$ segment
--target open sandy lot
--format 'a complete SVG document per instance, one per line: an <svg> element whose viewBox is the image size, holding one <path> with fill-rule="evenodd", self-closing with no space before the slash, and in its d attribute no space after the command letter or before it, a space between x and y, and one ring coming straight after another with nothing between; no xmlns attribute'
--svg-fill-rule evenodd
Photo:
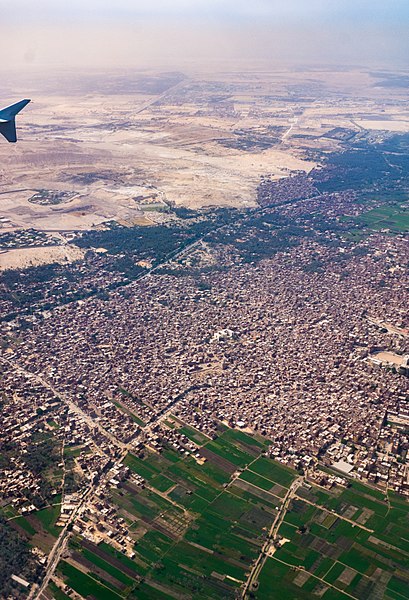
<svg viewBox="0 0 409 600"><path fill-rule="evenodd" d="M15 146L0 140L0 216L4 221L2 230L32 227L48 231L81 230L94 228L110 220L147 224L157 221L154 207L147 213L145 203L179 204L195 208L208 205L249 207L256 205L256 191L262 174L280 178L298 170L309 171L319 163L319 153L337 150L339 142L324 135L336 127L359 131L366 129L409 131L409 110L403 102L403 89L382 88L379 76L358 69L331 71L327 69L231 72L221 70L216 73L191 73L168 76L149 73L148 86L144 78L146 74L124 76L117 90L107 74L101 79L75 74L75 87L69 78L55 80L48 75L37 82L37 89L32 90L33 101L18 118L20 140ZM76 193L75 198L62 204L40 205L30 202L31 195L43 190ZM102 93L107 86L110 93Z"/></svg>
<svg viewBox="0 0 409 600"><path fill-rule="evenodd" d="M0 253L0 271L8 269L20 269L33 266L37 266L42 264L59 263L63 264L81 259L84 255L84 251L76 246L64 245L63 246L41 247L18 249L10 250L6 252Z"/></svg>

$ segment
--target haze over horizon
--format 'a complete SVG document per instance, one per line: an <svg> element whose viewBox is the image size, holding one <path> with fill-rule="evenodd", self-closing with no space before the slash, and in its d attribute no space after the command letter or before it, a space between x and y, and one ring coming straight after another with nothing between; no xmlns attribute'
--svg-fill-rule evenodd
<svg viewBox="0 0 409 600"><path fill-rule="evenodd" d="M400 69L407 67L409 54L409 4L401 0L393 0L387 4L379 0L372 2L365 0L312 0L307 3L301 0L256 0L250 3L243 0L173 0L132 1L128 0L74 0L67 2L18 0L13 2L6 0L3 7L0 49L3 56L13 57L13 62L3 61L3 69L14 68L33 70L39 67L54 68L82 67L86 68L139 67L157 64L175 68L186 64L203 65L220 62L267 61L275 64L284 63L384 66Z"/></svg>

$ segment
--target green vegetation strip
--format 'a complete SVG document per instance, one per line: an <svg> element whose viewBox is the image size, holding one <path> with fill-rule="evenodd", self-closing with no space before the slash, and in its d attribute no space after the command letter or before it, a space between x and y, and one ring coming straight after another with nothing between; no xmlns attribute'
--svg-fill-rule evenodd
<svg viewBox="0 0 409 600"><path fill-rule="evenodd" d="M55 526L61 512L61 507L59 504L42 510L35 513L35 518L40 521L44 529L55 537L59 537L58 536L62 528Z"/></svg>
<svg viewBox="0 0 409 600"><path fill-rule="evenodd" d="M88 596L92 596L100 600L111 600L116 598L120 598L122 597L111 589L106 587L88 575L85 574L63 560L59 565L58 569L64 577L68 586L73 589L85 598Z"/></svg>
<svg viewBox="0 0 409 600"><path fill-rule="evenodd" d="M84 557L91 562L97 567L98 567L121 582L127 585L132 585L133 580L127 576L121 571L103 559L92 552L84 548L81 551Z"/></svg>
<svg viewBox="0 0 409 600"><path fill-rule="evenodd" d="M48 588L51 593L53 598L56 600L70 600L70 597L63 592L53 581L50 581Z"/></svg>

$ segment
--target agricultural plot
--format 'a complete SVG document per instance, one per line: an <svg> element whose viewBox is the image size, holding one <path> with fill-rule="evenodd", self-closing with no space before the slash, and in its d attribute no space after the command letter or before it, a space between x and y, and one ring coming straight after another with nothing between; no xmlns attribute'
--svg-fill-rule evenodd
<svg viewBox="0 0 409 600"><path fill-rule="evenodd" d="M370 229L378 231L382 229L390 229L392 232L401 233L409 230L409 208L404 205L391 204L379 207L364 213L356 218L356 222L361 224Z"/></svg>
<svg viewBox="0 0 409 600"><path fill-rule="evenodd" d="M54 504L54 505L44 509L35 513L35 517L42 525L43 529L55 537L59 537L58 536L62 528L54 526L58 520L60 516L61 511L61 507L59 503Z"/></svg>
<svg viewBox="0 0 409 600"><path fill-rule="evenodd" d="M179 429L180 433L185 435L192 441L200 445L202 445L206 443L209 439L209 438L199 431L189 426L184 426Z"/></svg>
<svg viewBox="0 0 409 600"><path fill-rule="evenodd" d="M401 600L409 598L409 518L406 501L390 493L388 502L381 492L357 482L352 482L349 488L338 488L330 493L318 488L300 488L297 492L297 497L291 501L278 533L285 541L266 562L260 576L256 597L260 600L280 598L309 598L317 596L325 599L350 597L360 600L375 598L390 600Z"/></svg>
<svg viewBox="0 0 409 600"><path fill-rule="evenodd" d="M204 447L205 450L217 456L238 468L245 468L255 460L266 447L266 444L251 438L242 432L232 430L228 430L215 440L207 443Z"/></svg>
<svg viewBox="0 0 409 600"><path fill-rule="evenodd" d="M277 484L285 488L289 487L296 477L294 471L276 462L264 457L259 457L251 466L249 470L273 482L273 484Z"/></svg>
<svg viewBox="0 0 409 600"><path fill-rule="evenodd" d="M145 479L149 485L162 492L167 492L170 497L184 506L194 509L196 504L200 509L204 502L210 502L223 490L223 485L229 482L233 473L239 469L242 469L254 462L267 447L268 442L262 438L256 439L242 432L233 430L226 430L215 441L210 441L192 427L179 430L199 444L199 440L206 442L200 449L200 454L206 458L206 462L200 464L191 456L183 457L172 449L165 450L161 455L152 453L140 458L128 454L125 463L130 469ZM274 486L274 482L268 482L269 489ZM266 459L273 466L273 461Z"/></svg>
<svg viewBox="0 0 409 600"><path fill-rule="evenodd" d="M112 492L112 500L118 507L120 513L125 510L125 515L132 516L133 520L131 527L146 524L149 526L154 522L161 526L162 521L167 522L165 527L172 534L176 534L185 528L189 521L190 517L183 508L172 502L165 497L151 490L147 489L139 490L137 486L126 483L121 490Z"/></svg>
<svg viewBox="0 0 409 600"><path fill-rule="evenodd" d="M288 566L272 558L268 558L262 571L259 580L259 586L255 596L259 600L284 600L310 600L313 598L325 598L325 600L345 600L350 597L327 586L319 581L314 579L310 576L306 577L305 573ZM299 578L302 573L303 579Z"/></svg>
<svg viewBox="0 0 409 600"><path fill-rule="evenodd" d="M26 538L29 544L37 547L46 554L50 551L56 540L62 528L55 525L59 518L60 514L60 506L59 502L62 497L59 496L55 498L56 504L30 514L26 516L19 516L15 518L10 522L15 529Z"/></svg>
<svg viewBox="0 0 409 600"><path fill-rule="evenodd" d="M68 562L60 564L60 573L65 581L79 593L99 598L150 599L183 598L204 599L237 597L259 555L285 495L297 475L294 471L264 456L265 441L240 432L225 430L216 440L205 441L198 454L209 457L204 463L191 456L183 456L170 447L160 454L147 451L142 457L128 455L126 461L132 472L145 478L145 485L132 478L111 489L110 504L116 507L116 514L125 519L133 549L132 558L105 543L96 545L80 537L76 538ZM384 493L353 480L348 488L338 487L331 490L305 485L297 488L277 532L280 542L268 556L252 594L259 600L306 599L319 597L325 600L381 598L387 600L409 600L409 517L405 501L392 494L385 500ZM192 427L188 434L199 439ZM73 569L82 574L77 578Z"/></svg>
<svg viewBox="0 0 409 600"><path fill-rule="evenodd" d="M47 595L55 600L70 600L70 597L66 594L52 581L50 581L47 591Z"/></svg>
<svg viewBox="0 0 409 600"><path fill-rule="evenodd" d="M78 536L72 548L69 562L60 567L64 580L80 594L85 592L99 599L101 594L112 593L112 598L235 598L259 555L270 527L277 513L276 508L281 502L280 496L267 491L271 489L280 495L287 490L283 485L293 481L294 473L270 459L260 457L267 447L267 441L233 430L224 430L216 440L203 439L192 427L187 432L197 443L204 442L199 454L204 457L206 448L212 458L198 462L193 456L183 456L169 447L160 454L148 452L142 457L128 455L126 462L131 471L145 479L145 484L139 484L131 478L111 490L110 504L116 507L117 515L125 519L133 545L132 559L119 552L112 546L104 543L96 545ZM251 483L253 477L265 479L267 490ZM271 479L248 470L254 465ZM77 580L72 569L77 569L84 575ZM242 479L247 473L249 481Z"/></svg>
<svg viewBox="0 0 409 600"><path fill-rule="evenodd" d="M65 561L61 561L58 567L58 572L60 576L63 576L68 586L75 590L79 594L85 598L91 596L100 600L113 600L122 597L104 582L98 582L96 579L89 576Z"/></svg>

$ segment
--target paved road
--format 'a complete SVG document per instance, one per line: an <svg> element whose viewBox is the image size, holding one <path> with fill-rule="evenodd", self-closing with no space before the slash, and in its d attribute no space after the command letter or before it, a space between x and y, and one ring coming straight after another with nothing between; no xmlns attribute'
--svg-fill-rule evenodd
<svg viewBox="0 0 409 600"><path fill-rule="evenodd" d="M181 81L167 89L162 94L154 96L149 100L141 105L132 112L133 115L139 114L151 106L155 105L158 102L166 97L170 93L184 86L190 79L186 78Z"/></svg>
<svg viewBox="0 0 409 600"><path fill-rule="evenodd" d="M97 490L108 482L112 475L112 470L115 465L95 484L90 484L88 489L83 495L80 502L71 514L69 519L61 532L48 557L47 563L46 572L40 587L33 588L27 600L44 600L45 596L42 598L43 593L47 587L50 580L55 570L68 543L71 531L71 526L82 512L88 500L90 500ZM117 459L116 464L121 463L127 454L127 450Z"/></svg>
<svg viewBox="0 0 409 600"><path fill-rule="evenodd" d="M20 189L13 189L5 191L0 192L0 195L6 195L12 193L24 192L31 191L37 191L33 188L22 188Z"/></svg>
<svg viewBox="0 0 409 600"><path fill-rule="evenodd" d="M243 599L247 598L248 594L252 587L258 580L261 571L269 555L269 552L273 545L281 525L284 519L291 500L296 497L307 504L318 508L367 532L373 533L373 530L348 518L342 516L320 505L297 495L297 491L304 481L305 477L299 477L293 483L289 489L282 503L279 511L273 523L266 541L245 585L242 594ZM302 566L295 566L273 557L276 560L292 568L299 570L305 570ZM325 584L339 591L336 587L330 584L321 578L311 574L310 575L321 581ZM344 592L348 596L357 600L353 596Z"/></svg>
<svg viewBox="0 0 409 600"><path fill-rule="evenodd" d="M349 597L353 600L359 600L358 598L352 595L345 590L341 590L331 583L330 583L321 577L319 577L309 572L308 572L310 576L317 580L321 582L326 586L332 588L338 592L340 592L344 595ZM304 567L300 566L296 566L281 560L273 556L272 558L278 562L292 568L292 569L305 572ZM347 568L350 568L346 565L343 565ZM339 563L342 564L344 563Z"/></svg>
<svg viewBox="0 0 409 600"><path fill-rule="evenodd" d="M283 135L282 137L282 141L284 141L290 134L294 127L298 124L299 120L299 117L293 117L292 120L292 122L290 126Z"/></svg>
<svg viewBox="0 0 409 600"><path fill-rule="evenodd" d="M305 503L318 508L323 511L335 516L338 518L347 522L370 533L374 533L374 530L366 527L358 522L343 516L333 511L326 508L321 505L308 500L303 497L297 496L301 501Z"/></svg>
<svg viewBox="0 0 409 600"><path fill-rule="evenodd" d="M130 449L130 446L121 442L86 413L64 394L63 394L58 390L41 375L35 374L27 370L20 365L18 363L5 358L0 358L16 371L26 376L30 379L34 379L44 387L52 391L55 396L61 399L63 403L67 405L71 411L75 413L93 429L97 428L103 436L107 438L117 447L124 449Z"/></svg>
<svg viewBox="0 0 409 600"><path fill-rule="evenodd" d="M278 513L271 527L266 541L263 546L244 587L242 594L243 599L247 598L248 593L251 589L254 583L256 582L268 556L269 551L273 545L280 527L283 521L289 505L290 501L294 497L297 490L304 481L304 477L298 477L291 485L285 497L284 498Z"/></svg>
<svg viewBox="0 0 409 600"><path fill-rule="evenodd" d="M47 587L51 577L67 545L70 531L70 527L76 518L80 510L84 505L86 500L92 491L91 487L85 494L79 505L75 509L61 532L48 557L46 571L44 577L40 586L33 586L27 600L34 600L40 599L43 593Z"/></svg>

